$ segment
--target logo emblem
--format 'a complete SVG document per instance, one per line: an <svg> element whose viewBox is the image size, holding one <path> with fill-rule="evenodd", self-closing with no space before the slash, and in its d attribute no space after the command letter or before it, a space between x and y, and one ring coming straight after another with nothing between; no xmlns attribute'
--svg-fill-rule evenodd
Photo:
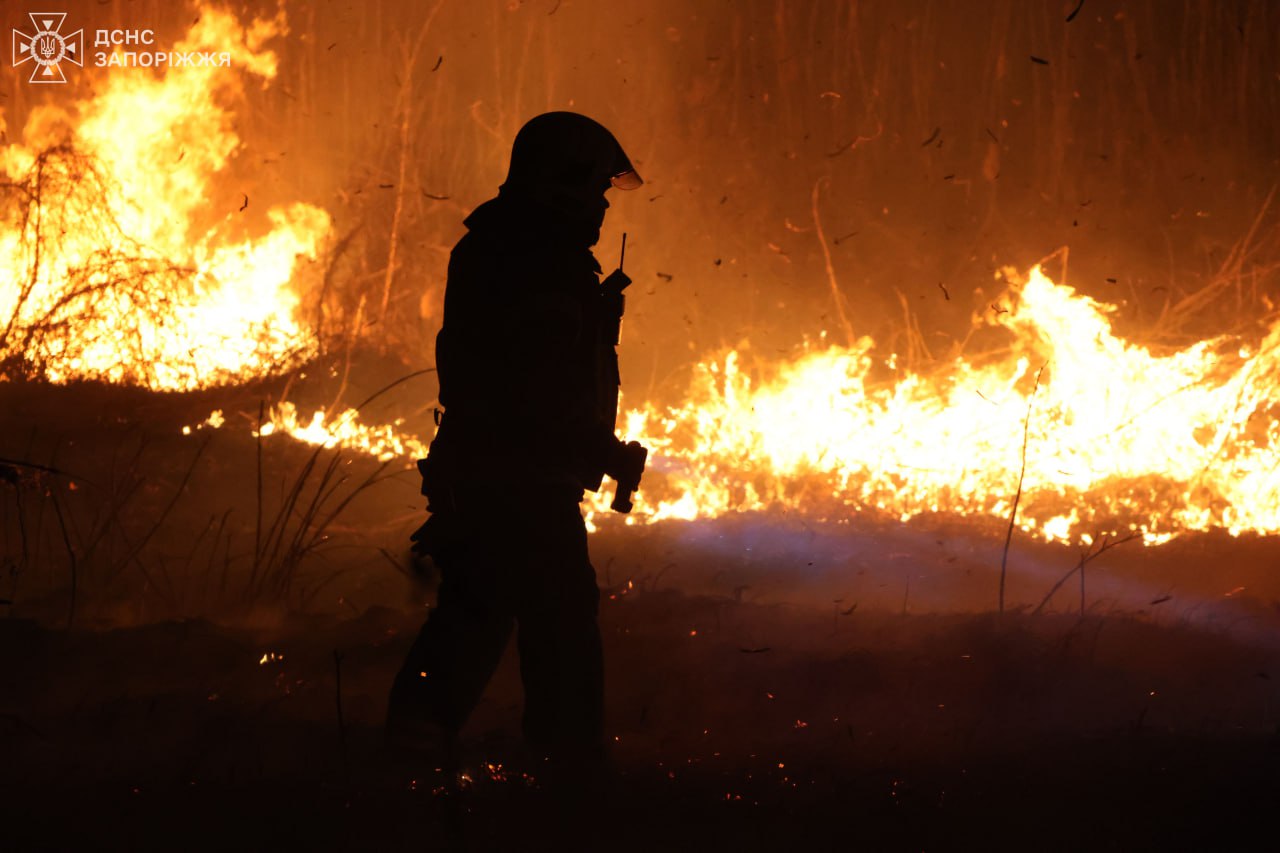
<svg viewBox="0 0 1280 853"><path fill-rule="evenodd" d="M29 61L34 63L30 83L66 83L66 78L60 65L64 60L78 66L83 66L84 43L83 28L64 36L60 31L68 14L59 12L55 13L28 13L36 32L30 36L15 28L12 32L12 63L15 68Z"/></svg>

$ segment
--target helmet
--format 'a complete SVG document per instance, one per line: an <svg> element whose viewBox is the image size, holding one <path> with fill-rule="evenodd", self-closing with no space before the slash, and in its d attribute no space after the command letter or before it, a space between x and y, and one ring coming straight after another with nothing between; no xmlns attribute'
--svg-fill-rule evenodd
<svg viewBox="0 0 1280 853"><path fill-rule="evenodd" d="M583 198L602 195L610 186L625 190L637 189L643 182L613 134L596 121L578 113L559 111L542 114L528 121L517 134L513 144L509 171L504 186L536 192L565 193Z"/></svg>

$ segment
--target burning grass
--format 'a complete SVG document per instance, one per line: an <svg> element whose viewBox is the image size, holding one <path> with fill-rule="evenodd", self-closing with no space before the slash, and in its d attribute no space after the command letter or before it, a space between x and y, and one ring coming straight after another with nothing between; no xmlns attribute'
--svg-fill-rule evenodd
<svg viewBox="0 0 1280 853"><path fill-rule="evenodd" d="M241 143L231 124L231 106L242 93L242 73L269 81L275 74L275 56L262 43L285 30L282 18L245 27L227 11L206 7L181 44L191 50L217 47L236 53L238 69L210 67L108 75L99 93L66 108L47 106L30 112L22 141L0 148L0 357L7 371L59 382L86 379L140 385L156 390L184 390L252 380L298 364L316 353L315 337L294 317L300 298L291 283L301 259L315 259L331 225L327 212L301 202L268 207L263 218L243 215L249 198L237 209L215 187Z"/></svg>
<svg viewBox="0 0 1280 853"><path fill-rule="evenodd" d="M836 518L855 512L880 512L903 520L933 512L1008 518L1016 489L1022 496L1016 519L1022 532L1047 540L1084 542L1136 532L1150 545L1191 530L1270 533L1280 530L1280 481L1275 476L1280 435L1275 379L1280 363L1280 326L1270 329L1259 343L1224 335L1166 353L1118 337L1108 316L1118 310L1053 281L1036 265L1026 278L1005 269L1009 287L991 308L976 313L975 324L998 334L1004 349L938 363L926 374L896 367L897 355L880 356L870 338L849 347L822 342L779 364L761 364L735 349L699 365L685 402L669 408L643 404L626 413L624 432L655 448L656 474L641 492L640 511L652 520L705 518L740 510L802 511L811 517Z"/></svg>
<svg viewBox="0 0 1280 853"><path fill-rule="evenodd" d="M835 345L821 331L784 358L761 358L748 340L703 357L673 405L628 397L621 433L653 448L653 464L628 524L713 518L740 512L800 513L817 522L869 513L902 521L937 512L1009 520L1021 534L1078 545L1135 534L1152 545L1192 531L1268 534L1280 531L1279 420L1276 409L1280 327L1209 336L1168 350L1144 344L1114 328L1117 309L1068 285L1065 249L1044 260L1057 269L1002 270L996 300L980 295L968 334L951 356L928 363L918 320L904 307L905 344L896 353L850 331ZM253 429L407 465L425 453L427 418L367 422L344 401L351 354L358 346L372 292L385 325L395 271L395 233L385 269L361 274L382 286L359 295L343 323L330 323L325 301L336 290L354 297L353 282L332 280L356 230L331 246L329 212L302 201L255 204L221 184L236 173L242 145L231 118L249 83L275 80L278 57L266 46L288 31L282 14L244 24L225 10L203 6L179 45L235 53L235 66L108 74L95 95L63 108L32 109L20 143L4 146L0 230L0 367L8 377L62 383L89 380L184 392L316 369L315 359L335 344L348 354L335 395L305 412L283 390ZM1273 275L1268 196L1247 232L1202 291L1170 302L1146 333L1166 340L1245 275ZM829 250L825 264L837 307L843 304ZM587 509L592 526L608 524L599 500ZM401 178L409 142L400 139ZM210 420L201 412L183 426ZM324 340L320 320L335 330Z"/></svg>

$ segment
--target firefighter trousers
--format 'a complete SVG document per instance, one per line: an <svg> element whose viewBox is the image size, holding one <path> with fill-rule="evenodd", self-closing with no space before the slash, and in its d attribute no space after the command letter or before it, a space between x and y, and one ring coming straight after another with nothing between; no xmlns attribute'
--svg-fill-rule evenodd
<svg viewBox="0 0 1280 853"><path fill-rule="evenodd" d="M456 734L474 709L515 631L525 698L522 728L527 743L550 752L580 752L603 748L603 657L598 620L599 592L587 548L587 535L577 501L558 496L548 500L531 500L516 510L488 510L484 523L456 523L466 531L432 555L441 574L438 601L409 652L391 693L391 711L431 721L448 733Z"/></svg>

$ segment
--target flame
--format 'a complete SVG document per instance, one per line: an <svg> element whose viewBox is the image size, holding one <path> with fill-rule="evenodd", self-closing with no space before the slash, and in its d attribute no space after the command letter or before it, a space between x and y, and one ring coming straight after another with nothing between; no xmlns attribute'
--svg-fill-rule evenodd
<svg viewBox="0 0 1280 853"><path fill-rule="evenodd" d="M298 296L289 286L299 257L314 258L331 225L327 212L301 202L266 208L267 233L250 236L236 203L211 215L209 207L216 183L240 147L228 105L242 95L245 76L269 82L276 74L276 58L262 43L287 32L283 14L243 26L228 11L203 6L196 22L174 49L180 52L229 51L233 66L192 65L155 72L141 68L112 68L99 85L99 94L68 107L42 106L31 110L21 143L0 148L0 177L8 184L0 214L0 360L18 360L55 383L81 378L143 385L156 390L186 390L251 379L300 363L315 352L314 335L297 320Z"/></svg>
<svg viewBox="0 0 1280 853"><path fill-rule="evenodd" d="M279 433L286 434L299 441L328 448L346 447L387 462L401 457L407 460L426 457L428 447L414 435L400 433L404 419L397 419L393 423L371 426L360 423L356 409L348 409L330 419L323 410L316 410L310 419L304 422L299 416L295 404L283 400L269 411L267 421L261 426L261 435L267 436Z"/></svg>
<svg viewBox="0 0 1280 853"><path fill-rule="evenodd" d="M852 347L816 346L754 378L742 366L744 355L733 350L698 365L690 393L682 405L664 409L648 405L626 412L623 434L651 446L656 470L646 474L631 523L714 517L732 511L771 510L837 520L868 510L905 521L928 512L1008 520L1021 482L1017 519L1021 529L1050 541L1092 541L1099 535L1130 530L1154 545L1186 531L1220 528L1232 534L1280 532L1280 438L1275 380L1280 371L1280 326L1272 330L1255 350L1223 336L1163 356L1115 336L1108 315L1116 309L1051 281L1037 265L1025 280L1006 269L1013 309L988 318L1013 338L1008 356L982 364L959 357L929 376L908 372L891 384L872 381L874 342L865 338ZM594 527L607 511L608 496L591 496L585 512Z"/></svg>
<svg viewBox="0 0 1280 853"><path fill-rule="evenodd" d="M652 462L627 525L764 510L839 522L864 512L905 521L930 512L1006 522L1012 515L1022 530L1048 541L1089 541L1130 531L1152 545L1189 531L1280 533L1279 324L1254 345L1226 335L1163 353L1124 339L1111 326L1113 308L1053 281L1037 266L1024 278L1005 270L1010 308L983 316L1009 338L1006 350L983 357L956 357L922 373L901 368L867 337L843 347L819 338L787 361L759 365L748 348L718 352L698 364L684 401L675 406L637 405L624 413L620 434L648 445ZM70 106L33 108L19 142L0 148L0 358L58 383L84 378L178 391L247 381L303 362L316 353L316 335L299 317L298 258L315 258L332 225L325 210L300 202L254 206L265 214L259 223L216 193L241 146L229 112L248 79L268 84L276 75L276 56L263 44L287 32L283 14L244 26L228 12L206 6L176 50L231 52L234 66L202 65L163 69L111 68L95 95ZM352 448L384 460L421 458L427 447L401 423L363 425L354 410L302 417L291 402L274 405L260 430L327 447ZM604 522L610 495L591 495L584 512L592 530ZM221 426L218 412L194 429Z"/></svg>
<svg viewBox="0 0 1280 853"><path fill-rule="evenodd" d="M711 518L734 512L767 511L840 522L865 511L905 522L926 513L944 513L1007 523L1018 495L1016 522L1022 531L1048 541L1092 543L1102 536L1136 534L1148 545L1163 543L1184 532L1222 529L1233 535L1280 533L1280 428L1275 381L1280 374L1280 325L1253 348L1224 335L1163 355L1115 335L1109 317L1116 309L1054 282L1036 265L1025 278L1006 268L1010 307L982 320L1005 331L1011 343L998 357L950 360L927 375L898 369L894 355L879 361L870 337L849 346L810 343L796 358L752 371L744 368L750 350L723 352L699 364L684 402L671 408L647 404L625 411L619 434L651 448L651 463L626 524ZM288 403L274 409L271 428L313 443L357 448L383 459L425 455L423 442L393 426L363 427L352 410L330 421L319 411L305 425ZM589 530L619 518L608 510L610 490L588 495L584 508ZM895 381L876 381L875 370L898 375Z"/></svg>

